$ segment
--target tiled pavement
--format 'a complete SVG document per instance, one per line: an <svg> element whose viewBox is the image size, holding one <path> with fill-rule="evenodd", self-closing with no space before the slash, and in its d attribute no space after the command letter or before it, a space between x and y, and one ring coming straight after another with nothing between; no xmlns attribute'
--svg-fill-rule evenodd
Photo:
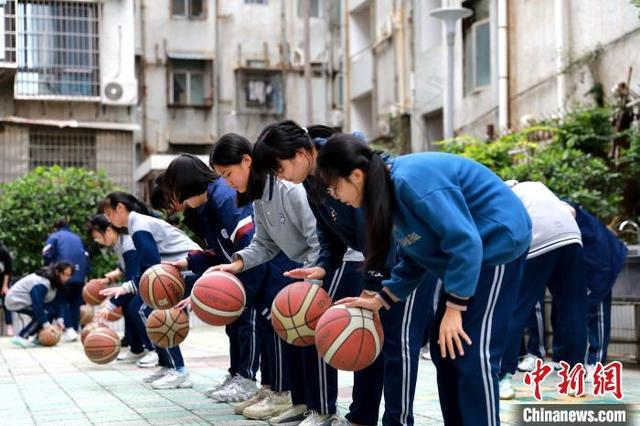
<svg viewBox="0 0 640 426"><path fill-rule="evenodd" d="M87 360L79 343L63 344L50 348L21 349L11 345L8 338L0 338L0 425L22 424L125 425L152 424L157 425L180 424L259 425L264 422L248 421L234 414L231 405L215 403L203 395L205 390L224 376L227 363L227 339L222 328L195 327L182 346L187 364L195 384L193 389L156 391L143 384L141 379L149 371L114 362L105 366L94 365ZM435 369L429 361L421 360L415 403L416 425L442 424L435 380ZM623 377L624 403L640 404L640 372L625 368ZM515 403L532 401L531 391L523 385L516 385L517 400L501 404L501 418L504 424L515 424ZM342 413L346 412L350 399L352 374L340 373L339 407ZM573 398L558 396L555 391L557 380L547 379L543 387L544 400L551 403L576 402ZM591 403L616 402L612 397L600 398L587 397L578 400L580 404ZM522 374L514 377L514 383L522 384Z"/></svg>

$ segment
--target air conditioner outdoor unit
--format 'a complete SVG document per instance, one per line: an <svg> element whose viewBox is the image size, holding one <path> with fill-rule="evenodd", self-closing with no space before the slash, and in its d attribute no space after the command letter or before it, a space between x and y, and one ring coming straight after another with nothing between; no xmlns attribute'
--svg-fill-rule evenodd
<svg viewBox="0 0 640 426"><path fill-rule="evenodd" d="M103 84L101 88L101 103L109 105L133 105L137 104L137 86L138 88L137 80L130 81L116 80L107 80Z"/></svg>

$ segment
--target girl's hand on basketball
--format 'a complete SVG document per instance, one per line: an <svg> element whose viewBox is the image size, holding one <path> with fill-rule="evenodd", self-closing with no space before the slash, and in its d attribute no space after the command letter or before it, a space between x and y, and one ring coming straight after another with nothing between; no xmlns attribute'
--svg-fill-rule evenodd
<svg viewBox="0 0 640 426"><path fill-rule="evenodd" d="M106 278L94 278L96 279L92 279L86 284L89 285L103 285L105 286L109 284L111 282Z"/></svg>
<svg viewBox="0 0 640 426"><path fill-rule="evenodd" d="M469 345L473 344L471 340L462 328L462 312L456 309L447 307L440 324L438 344L440 345L441 358L447 358L447 352L453 360L456 358L455 348L461 356L464 356L464 351L461 338Z"/></svg>
<svg viewBox="0 0 640 426"><path fill-rule="evenodd" d="M183 260L175 261L166 261L161 263L166 264L176 267L180 270L186 270L188 266L188 263L186 259L181 259Z"/></svg>
<svg viewBox="0 0 640 426"><path fill-rule="evenodd" d="M109 312L110 311L106 308L102 308L95 314L95 318L96 322L106 322Z"/></svg>
<svg viewBox="0 0 640 426"><path fill-rule="evenodd" d="M326 274L325 268L320 267L312 267L308 268L298 268L285 272L283 275L287 277L295 279L312 280L319 280L323 279Z"/></svg>
<svg viewBox="0 0 640 426"><path fill-rule="evenodd" d="M229 264L222 264L216 265L206 270L204 274L207 274L212 272L219 271L231 273L236 274L243 271L244 264L241 258Z"/></svg>
<svg viewBox="0 0 640 426"><path fill-rule="evenodd" d="M347 307L357 307L365 309L372 311L377 314L377 312L382 308L382 304L377 298L373 297L349 297L338 300L334 304L343 304Z"/></svg>
<svg viewBox="0 0 640 426"><path fill-rule="evenodd" d="M191 304L191 298L190 296L182 300L175 305L175 309L176 308L180 310L184 310L186 311L190 308Z"/></svg>
<svg viewBox="0 0 640 426"><path fill-rule="evenodd" d="M121 286L117 286L119 287L113 287L104 289L99 292L99 294L103 296L116 298L124 294L128 294L125 288Z"/></svg>

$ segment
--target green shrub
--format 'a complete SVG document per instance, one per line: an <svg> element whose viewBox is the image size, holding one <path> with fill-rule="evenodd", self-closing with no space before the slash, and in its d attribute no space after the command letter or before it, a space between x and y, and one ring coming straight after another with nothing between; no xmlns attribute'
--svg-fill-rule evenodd
<svg viewBox="0 0 640 426"><path fill-rule="evenodd" d="M116 259L91 241L85 230L85 224L88 217L96 211L96 203L115 187L103 172L96 172L75 168L62 168L55 166L45 168L39 167L22 177L0 186L0 238L13 254L15 276L30 273L42 265L41 249L56 220L63 218L67 220L72 231L78 233L84 240L91 257L91 276L98 276L113 268Z"/></svg>

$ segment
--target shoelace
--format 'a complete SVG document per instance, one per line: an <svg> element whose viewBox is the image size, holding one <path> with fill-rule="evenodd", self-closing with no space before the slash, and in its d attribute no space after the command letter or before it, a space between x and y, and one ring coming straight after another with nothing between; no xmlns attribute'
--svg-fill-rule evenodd
<svg viewBox="0 0 640 426"><path fill-rule="evenodd" d="M315 420L320 416L318 412L314 410L308 410L304 413L305 421L308 419L311 420Z"/></svg>

